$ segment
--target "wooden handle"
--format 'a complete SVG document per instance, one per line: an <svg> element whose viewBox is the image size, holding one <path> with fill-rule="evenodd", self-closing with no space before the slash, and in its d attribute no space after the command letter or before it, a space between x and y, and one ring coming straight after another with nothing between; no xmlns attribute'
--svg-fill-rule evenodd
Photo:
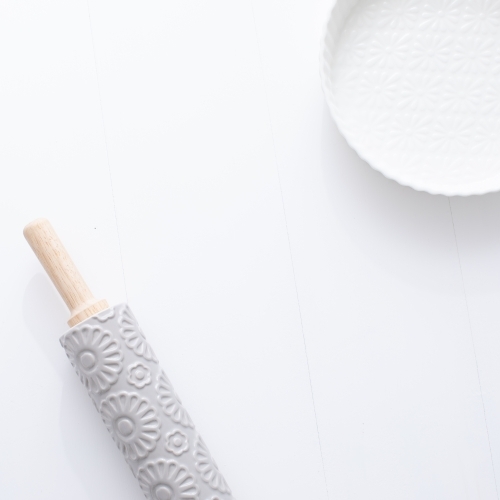
<svg viewBox="0 0 500 500"><path fill-rule="evenodd" d="M71 316L67 324L71 327L110 307L106 300L99 300L94 297L50 223L47 219L41 218L30 223L25 227L23 232L26 239L70 310Z"/></svg>

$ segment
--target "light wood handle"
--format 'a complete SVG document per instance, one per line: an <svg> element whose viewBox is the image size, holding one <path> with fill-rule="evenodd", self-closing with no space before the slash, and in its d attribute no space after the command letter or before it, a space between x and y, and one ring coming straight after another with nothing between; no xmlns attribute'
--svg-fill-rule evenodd
<svg viewBox="0 0 500 500"><path fill-rule="evenodd" d="M110 307L106 300L99 300L94 297L50 223L47 219L39 218L27 225L23 232L26 239L70 310L71 316L67 324L71 327Z"/></svg>

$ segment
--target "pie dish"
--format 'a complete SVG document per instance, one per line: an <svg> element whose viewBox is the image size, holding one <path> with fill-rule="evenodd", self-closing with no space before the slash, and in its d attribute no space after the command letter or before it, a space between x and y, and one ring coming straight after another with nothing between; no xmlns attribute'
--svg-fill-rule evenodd
<svg viewBox="0 0 500 500"><path fill-rule="evenodd" d="M500 190L500 0L336 0L323 34L321 53L321 79L328 106L341 133L363 159L386 176L408 186L434 194L455 195L471 195Z"/></svg>

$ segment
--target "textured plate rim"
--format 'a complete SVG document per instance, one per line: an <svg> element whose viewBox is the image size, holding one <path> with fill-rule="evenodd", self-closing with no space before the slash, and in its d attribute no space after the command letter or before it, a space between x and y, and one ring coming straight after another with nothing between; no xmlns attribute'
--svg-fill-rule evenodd
<svg viewBox="0 0 500 500"><path fill-rule="evenodd" d="M393 180L406 187L410 187L417 191L426 192L433 195L456 196L464 196L481 195L500 191L500 174L480 181L475 182L458 184L455 186L443 186L437 189L435 185L431 186L423 182L416 182L408 179L403 175L398 175L384 167L384 165L370 160L361 153L355 143L344 130L342 126L342 121L337 115L328 87L328 74L327 70L330 66L327 61L326 55L331 52L327 45L327 39L329 32L329 27L330 21L335 14L335 10L338 0L334 0L332 5L328 11L328 15L323 27L320 44L320 66L319 70L322 89L331 115L340 133L347 143L356 153L359 157L375 170L379 172L387 178Z"/></svg>

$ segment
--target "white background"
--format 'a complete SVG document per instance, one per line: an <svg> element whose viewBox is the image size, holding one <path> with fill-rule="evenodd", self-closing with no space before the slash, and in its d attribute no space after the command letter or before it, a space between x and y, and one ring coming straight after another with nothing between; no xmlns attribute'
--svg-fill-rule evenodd
<svg viewBox="0 0 500 500"><path fill-rule="evenodd" d="M127 299L238 500L414 500L498 499L500 457L500 194L453 199L416 192L384 178L359 159L341 138L326 109L318 76L319 39L329 6L327 0L5 0L0 3L0 197L1 219L0 300L2 315L0 362L0 497L7 499L137 500L144 497L59 346L68 313L22 236L23 225L39 216L50 218L95 294L116 303Z"/></svg>

